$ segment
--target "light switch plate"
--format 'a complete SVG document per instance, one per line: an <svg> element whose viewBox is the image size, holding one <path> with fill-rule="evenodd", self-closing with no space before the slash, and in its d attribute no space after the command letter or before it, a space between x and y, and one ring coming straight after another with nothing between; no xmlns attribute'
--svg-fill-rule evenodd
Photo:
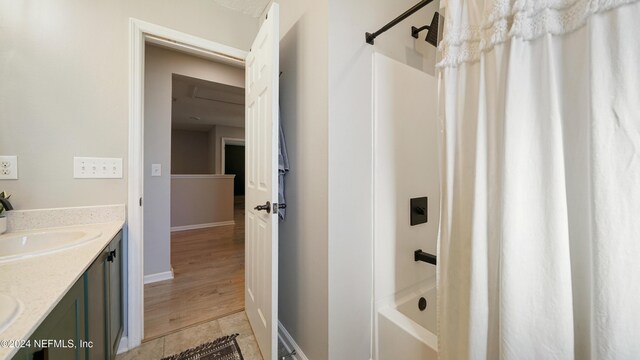
<svg viewBox="0 0 640 360"><path fill-rule="evenodd" d="M123 171L122 158L109 158L87 157L74 157L74 178L80 179L83 178L123 178Z"/></svg>
<svg viewBox="0 0 640 360"><path fill-rule="evenodd" d="M161 168L161 164L152 164L151 169L151 176L154 177L160 177L162 173Z"/></svg>
<svg viewBox="0 0 640 360"><path fill-rule="evenodd" d="M18 179L18 171L17 156L0 156L0 179L4 180L11 179Z"/></svg>

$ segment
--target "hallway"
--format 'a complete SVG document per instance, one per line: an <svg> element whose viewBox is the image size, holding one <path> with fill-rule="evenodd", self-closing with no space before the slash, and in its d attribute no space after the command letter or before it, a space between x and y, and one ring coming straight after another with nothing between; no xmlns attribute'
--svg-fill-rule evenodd
<svg viewBox="0 0 640 360"><path fill-rule="evenodd" d="M174 279L145 285L145 342L177 331L183 328L210 321L244 310L244 197L235 197L234 214L235 225L176 232L171 233L171 261L174 272Z"/></svg>

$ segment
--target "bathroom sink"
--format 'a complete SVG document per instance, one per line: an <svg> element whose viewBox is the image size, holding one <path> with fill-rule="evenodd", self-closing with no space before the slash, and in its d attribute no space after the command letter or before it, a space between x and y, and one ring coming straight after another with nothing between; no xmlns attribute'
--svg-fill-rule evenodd
<svg viewBox="0 0 640 360"><path fill-rule="evenodd" d="M97 238L102 234L98 231L80 230L51 230L47 231L21 232L20 234L6 234L0 236L0 263L34 256L47 254L72 247L77 246Z"/></svg>
<svg viewBox="0 0 640 360"><path fill-rule="evenodd" d="M22 308L19 302L14 298L8 295L0 293L0 333L2 333L15 319L21 313Z"/></svg>

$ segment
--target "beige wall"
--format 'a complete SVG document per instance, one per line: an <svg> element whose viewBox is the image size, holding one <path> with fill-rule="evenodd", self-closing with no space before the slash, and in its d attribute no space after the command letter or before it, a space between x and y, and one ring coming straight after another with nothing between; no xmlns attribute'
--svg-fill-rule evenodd
<svg viewBox="0 0 640 360"><path fill-rule="evenodd" d="M286 178L287 219L279 224L279 319L309 359L328 359L328 268L327 152L328 148L327 127L327 73L328 69L327 26L327 1L297 0L280 0L281 18L280 69L283 73L280 78L281 119L286 140L291 170ZM342 356L334 359L357 358Z"/></svg>
<svg viewBox="0 0 640 360"><path fill-rule="evenodd" d="M171 227L205 224L233 221L234 217L233 209L234 205L233 189L234 175L221 175L181 176L177 176L172 176L171 187Z"/></svg>
<svg viewBox="0 0 640 360"><path fill-rule="evenodd" d="M173 129L171 132L171 174L206 174L210 173L210 164L213 163L209 153L210 147L210 138L209 131L196 131Z"/></svg>
<svg viewBox="0 0 640 360"><path fill-rule="evenodd" d="M170 194L171 138L172 74L178 74L244 88L244 70L226 65L213 62L166 49L147 45L145 59L145 108L144 131L144 190L145 204L144 211L145 255L145 275L170 271ZM150 170L153 163L161 164L164 170L161 177L151 177Z"/></svg>
<svg viewBox="0 0 640 360"><path fill-rule="evenodd" d="M127 198L128 96L129 18L133 17L235 47L247 50L257 31L258 19L219 6L213 1L191 0L180 1L122 0L79 1L73 0L24 1L0 0L0 114L0 155L18 155L20 180L0 180L0 189L9 191L16 208L23 209L125 203ZM98 180L74 180L72 170L72 156L100 156L124 158L124 179Z"/></svg>

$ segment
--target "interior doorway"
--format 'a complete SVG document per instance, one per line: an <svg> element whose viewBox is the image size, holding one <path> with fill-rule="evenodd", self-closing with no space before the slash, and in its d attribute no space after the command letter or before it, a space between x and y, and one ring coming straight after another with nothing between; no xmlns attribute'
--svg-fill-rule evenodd
<svg viewBox="0 0 640 360"><path fill-rule="evenodd" d="M145 190L148 201L161 206L144 209L144 222L146 238L144 296L144 341L154 340L196 325L213 321L244 310L245 273L244 188L244 139L245 112L244 69L229 66L162 47L147 45L145 51L145 163L152 169L166 169L145 174ZM164 208L169 216L169 228L162 222ZM233 145L224 139L233 139ZM168 256L160 251L166 249Z"/></svg>
<svg viewBox="0 0 640 360"><path fill-rule="evenodd" d="M277 3L272 3L248 53L244 51L191 35L136 19L130 19L129 84L130 103L129 112L129 143L128 204L126 233L127 241L127 271L128 284L126 289L127 305L125 312L127 338L123 338L119 352L140 346L144 335L144 285L147 251L157 250L154 244L149 243L154 237L147 233L145 212L149 209L165 210L176 207L161 201L153 202L163 197L150 195L147 173L162 174L162 166L151 166L147 161L147 141L152 139L167 148L166 142L146 135L149 108L146 103L146 44L154 44L243 69L247 73L247 133L251 134L247 142L247 182L245 194L250 205L246 207L247 220L246 245L247 263L245 282L245 304L246 310L243 314L254 334L251 338L268 358L277 357L278 321L278 232L277 211L270 213L271 205L277 210L278 194L278 136L279 8ZM160 226L170 226L169 216L159 221ZM165 174L169 164L164 162Z"/></svg>
<svg viewBox="0 0 640 360"><path fill-rule="evenodd" d="M234 196L244 196L244 179L245 177L244 170L245 160L244 162L245 151L245 147L238 145L226 145L225 150L225 174L235 174L234 185Z"/></svg>
<svg viewBox="0 0 640 360"><path fill-rule="evenodd" d="M241 197L245 195L245 140L236 138L222 138L222 145L221 149L222 153L222 164L223 174L235 174L234 185L234 196Z"/></svg>

